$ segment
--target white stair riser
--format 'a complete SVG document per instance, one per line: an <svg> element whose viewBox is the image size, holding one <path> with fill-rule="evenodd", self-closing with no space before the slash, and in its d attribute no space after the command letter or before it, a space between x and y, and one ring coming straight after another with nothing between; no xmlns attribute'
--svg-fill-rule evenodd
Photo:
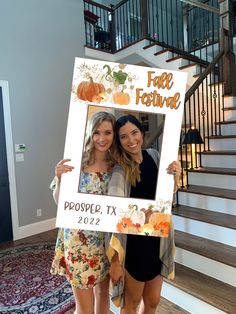
<svg viewBox="0 0 236 314"><path fill-rule="evenodd" d="M207 173L199 173L201 172L195 173L189 172L189 184L196 185L207 186L219 188L230 189L235 190L235 194L236 192L236 176L230 175L211 174Z"/></svg>
<svg viewBox="0 0 236 314"><path fill-rule="evenodd" d="M236 120L236 110L226 110L225 109L224 114L225 121L229 121Z"/></svg>
<svg viewBox="0 0 236 314"><path fill-rule="evenodd" d="M176 262L190 268L221 281L228 284L233 286L236 287L236 268L227 265L211 259L197 254L178 247L177 246L176 255L176 259L175 257Z"/></svg>
<svg viewBox="0 0 236 314"><path fill-rule="evenodd" d="M176 70L180 70L181 71L186 72L188 73L188 77L192 76L197 75L200 73L200 67L197 65L192 65L194 66L190 66L182 69L177 68ZM187 84L188 86L188 83Z"/></svg>
<svg viewBox="0 0 236 314"><path fill-rule="evenodd" d="M152 60L152 61L155 65L158 56L161 56L162 60L166 63L166 61L168 58L172 58L174 56L169 51L162 53L156 56L154 55L157 51L158 52L163 50L159 49L155 46L152 47L147 49L143 49L137 52L136 50L136 54L137 53L143 57L148 60Z"/></svg>
<svg viewBox="0 0 236 314"><path fill-rule="evenodd" d="M202 165L204 167L211 167L228 168L236 168L236 155L201 155Z"/></svg>
<svg viewBox="0 0 236 314"><path fill-rule="evenodd" d="M152 54L152 56L157 52L161 50L157 48L159 47L157 46L153 46L151 47L147 48L149 49L142 49L145 51L149 53L150 54Z"/></svg>
<svg viewBox="0 0 236 314"><path fill-rule="evenodd" d="M187 65L189 64L188 60L181 58L177 58L179 59L176 59L172 61L171 61L167 63L170 63L173 68L176 68Z"/></svg>
<svg viewBox="0 0 236 314"><path fill-rule="evenodd" d="M210 149L211 151L218 150L216 151L223 150L234 150L236 147L236 138L219 138L215 139L210 139Z"/></svg>
<svg viewBox="0 0 236 314"><path fill-rule="evenodd" d="M130 46L125 49L120 50L118 53L112 54L105 52L99 51L99 54L97 50L95 49L91 49L87 47L85 47L85 56L91 58L104 60L114 62L120 62L120 60L124 59L133 55L136 55L138 51L140 53L144 52L145 55L145 51L143 48L148 45L149 45L150 42L146 40L143 40L133 45ZM154 63L151 60L150 58L150 63ZM152 60L154 57L154 55L152 55Z"/></svg>
<svg viewBox="0 0 236 314"><path fill-rule="evenodd" d="M236 107L236 97L234 97L228 96L230 97L225 97L224 100L224 106L225 108L230 107Z"/></svg>
<svg viewBox="0 0 236 314"><path fill-rule="evenodd" d="M164 281L161 293L162 296L167 299L173 303L177 304L180 307L192 314L197 314L201 313L208 314L224 314L226 313L222 311L199 299L187 293L182 290L177 288L170 284Z"/></svg>
<svg viewBox="0 0 236 314"><path fill-rule="evenodd" d="M218 212L234 215L236 215L236 201L231 199L219 198L211 196L205 195L201 195L192 193L178 192L178 196L179 204L208 210Z"/></svg>
<svg viewBox="0 0 236 314"><path fill-rule="evenodd" d="M175 229L184 232L208 239L228 245L235 247L236 247L236 230L223 227L207 223L178 216L174 215L173 216Z"/></svg>
<svg viewBox="0 0 236 314"><path fill-rule="evenodd" d="M224 135L236 135L236 123L231 123L233 124L225 124L221 125L221 134Z"/></svg>
<svg viewBox="0 0 236 314"><path fill-rule="evenodd" d="M161 67L161 63L162 64L162 68L176 70L178 69L178 65L176 68L173 64L172 66L172 62L167 62L165 61L174 57L172 53L173 52L167 51L162 53L161 53L155 56L154 54L152 57L153 63L157 64L156 65L156 66Z"/></svg>

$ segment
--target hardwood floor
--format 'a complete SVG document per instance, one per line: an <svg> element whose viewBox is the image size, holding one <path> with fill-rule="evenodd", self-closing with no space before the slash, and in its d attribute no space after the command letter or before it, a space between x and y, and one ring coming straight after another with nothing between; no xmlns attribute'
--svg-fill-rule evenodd
<svg viewBox="0 0 236 314"><path fill-rule="evenodd" d="M32 236L18 240L14 241L9 241L2 243L0 243L0 249L4 249L21 245L24 245L38 243L52 243L56 241L57 233L57 229L54 229L49 231Z"/></svg>
<svg viewBox="0 0 236 314"><path fill-rule="evenodd" d="M32 244L39 243L52 243L56 242L57 233L57 229L54 229L49 231L39 234L22 239L14 241L10 241L6 242L0 244L0 250L3 249L14 247L22 245ZM189 312L187 312L180 308L176 305L161 297L161 301L159 306L158 307L156 314L185 314ZM64 314L72 314L74 313L74 309L72 309L68 311ZM110 314L116 314L111 312Z"/></svg>

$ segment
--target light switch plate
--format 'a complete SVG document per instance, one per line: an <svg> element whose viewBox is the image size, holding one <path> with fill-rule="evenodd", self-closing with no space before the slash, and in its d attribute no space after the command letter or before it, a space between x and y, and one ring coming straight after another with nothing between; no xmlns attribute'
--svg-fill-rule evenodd
<svg viewBox="0 0 236 314"><path fill-rule="evenodd" d="M23 153L19 153L15 155L16 161L17 162L23 162L24 160L24 154Z"/></svg>
<svg viewBox="0 0 236 314"><path fill-rule="evenodd" d="M15 153L20 153L25 152L26 148L26 145L24 144L15 144Z"/></svg>

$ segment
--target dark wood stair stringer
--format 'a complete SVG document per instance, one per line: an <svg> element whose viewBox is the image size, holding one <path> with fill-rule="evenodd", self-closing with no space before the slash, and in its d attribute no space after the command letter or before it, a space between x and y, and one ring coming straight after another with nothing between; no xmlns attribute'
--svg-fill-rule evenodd
<svg viewBox="0 0 236 314"><path fill-rule="evenodd" d="M155 313L162 314L191 314L177 305L168 300L163 297L161 297L160 303L159 303L157 312Z"/></svg>

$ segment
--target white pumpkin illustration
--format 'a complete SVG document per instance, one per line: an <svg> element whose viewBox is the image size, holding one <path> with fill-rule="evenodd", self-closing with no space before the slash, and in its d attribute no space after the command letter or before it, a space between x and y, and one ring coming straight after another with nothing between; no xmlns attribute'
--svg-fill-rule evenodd
<svg viewBox="0 0 236 314"><path fill-rule="evenodd" d="M145 222L145 217L146 219L145 213L142 211L138 210L138 206L136 205L129 205L129 210L126 215L128 217L131 219L134 225L139 224L141 226L143 226Z"/></svg>

